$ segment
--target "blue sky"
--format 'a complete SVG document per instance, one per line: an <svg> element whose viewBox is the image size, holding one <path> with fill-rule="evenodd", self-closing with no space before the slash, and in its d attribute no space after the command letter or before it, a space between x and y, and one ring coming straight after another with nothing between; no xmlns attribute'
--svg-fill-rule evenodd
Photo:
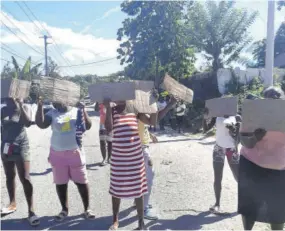
<svg viewBox="0 0 285 231"><path fill-rule="evenodd" d="M42 25L47 28L58 46L50 43L48 51L50 56L61 66L93 62L104 60L111 60L105 62L87 66L67 68L62 66L60 70L63 75L86 74L90 73L92 74L105 75L122 69L117 59L111 59L117 56L116 50L119 44L116 40L117 29L121 27L122 23L126 15L120 11L120 7L121 1L27 1L27 5L35 15ZM37 37L45 33L40 24L36 21L22 2L18 2L30 16L36 24L40 27L41 31L32 23L17 4L11 1L2 1L1 20L14 31L20 37L27 43L42 53L43 49L43 40ZM250 33L256 40L261 39L266 36L267 3L264 1L239 1L235 6L259 11L259 17L250 29ZM43 61L43 55L37 53L8 31L1 22L1 43L9 46L6 49L12 48L19 55L24 58L31 56L34 62ZM285 20L285 12L284 9L280 12L276 11L275 20L275 29L276 31L281 22ZM1 49L1 58L3 59L10 60L11 54ZM203 65L203 60L200 57L196 66ZM24 60L17 58L20 64L24 64ZM1 67L6 63L1 60ZM57 52L59 46L61 55ZM48 40L52 43L55 43L52 39Z"/></svg>

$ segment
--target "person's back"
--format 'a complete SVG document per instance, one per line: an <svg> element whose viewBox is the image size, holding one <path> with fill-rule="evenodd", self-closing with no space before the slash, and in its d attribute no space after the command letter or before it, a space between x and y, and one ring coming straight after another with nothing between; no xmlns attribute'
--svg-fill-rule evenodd
<svg viewBox="0 0 285 231"><path fill-rule="evenodd" d="M264 168L280 170L285 170L285 133L274 131L268 131L261 141L258 142L254 147L250 149L251 148L242 147L241 153L244 157L257 165Z"/></svg>
<svg viewBox="0 0 285 231"><path fill-rule="evenodd" d="M231 136L225 122L227 120L227 118L221 117L217 117L216 120L216 144L223 148L236 148L235 141ZM233 116L229 118L228 119L231 119L235 121L235 117Z"/></svg>

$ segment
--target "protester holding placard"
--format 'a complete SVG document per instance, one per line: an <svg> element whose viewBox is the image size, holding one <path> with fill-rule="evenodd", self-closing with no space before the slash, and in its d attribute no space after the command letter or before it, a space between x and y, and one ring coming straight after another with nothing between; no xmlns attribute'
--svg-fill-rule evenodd
<svg viewBox="0 0 285 231"><path fill-rule="evenodd" d="M43 110L43 105L40 99L38 103L38 108L36 116L36 123L41 129L45 129L51 127L52 131L51 144L49 157L49 161L52 166L54 181L59 199L63 210L56 216L56 220L61 221L67 217L69 211L67 193L69 180L74 181L82 198L84 209L84 217L87 219L94 219L95 217L89 207L89 195L90 195L87 177L85 154L82 145L82 135L85 130L89 130L91 127L91 121L83 105L79 104L79 108L68 106L63 103L57 102L53 102L54 109L52 109L44 115Z"/></svg>
<svg viewBox="0 0 285 231"><path fill-rule="evenodd" d="M216 124L216 143L214 147L213 154L214 183L214 189L216 201L214 205L210 207L210 211L216 214L220 214L220 202L222 187L222 183L224 164L225 158L226 156L231 170L236 181L237 181L238 177L238 173L239 155L237 147L238 143L239 122L241 121L241 117L239 115L235 116L228 116L213 118L211 118L209 124L205 121L209 113L206 107L204 123L204 132L210 130Z"/></svg>
<svg viewBox="0 0 285 231"><path fill-rule="evenodd" d="M242 144L239 173L238 194L238 211L242 216L243 224L245 230L251 230L253 227L256 221L261 222L270 223L272 230L283 230L285 221L285 133L278 131L265 131L264 129L260 128L251 133L243 132L244 127L242 124L240 135ZM264 97L274 99L285 99L284 94L280 89L270 87L264 91Z"/></svg>
<svg viewBox="0 0 285 231"><path fill-rule="evenodd" d="M146 170L146 174L148 186L148 193L144 195L144 218L150 220L156 220L159 218L158 217L154 212L152 205L149 204L149 202L151 194L153 182L155 174L149 146L151 140L155 143L157 142L157 138L149 132L148 127L146 127L150 124L146 124L139 120L138 123L138 128L139 136L141 141L144 158ZM178 101L173 97L172 96L169 102L163 109L158 112L157 120L159 121L165 117L167 113L171 110L176 103Z"/></svg>
<svg viewBox="0 0 285 231"><path fill-rule="evenodd" d="M112 149L112 134L107 132L105 128L106 109L104 106L104 104L100 104L99 106L100 120L99 136L100 142L100 148L103 160L101 164L101 166L104 166L107 165L105 164L110 162L111 155ZM107 145L107 149L106 151L106 147ZM107 155L108 153L108 157Z"/></svg>
<svg viewBox="0 0 285 231"><path fill-rule="evenodd" d="M15 100L14 98L6 98L6 105L1 110L1 157L6 177L6 186L8 191L10 202L9 206L1 210L1 215L6 215L14 212L17 210L15 196L16 184L15 186L16 167L21 182L23 186L28 206L28 220L31 226L39 225L40 222L34 211L33 200L33 186L30 180L30 159L29 140L27 135L26 128L32 124L31 119L29 116L28 108L19 100Z"/></svg>
<svg viewBox="0 0 285 231"><path fill-rule="evenodd" d="M104 100L104 104L107 110L105 125L107 132L113 132L112 145L111 170L110 193L112 196L113 218L113 223L109 230L116 230L119 226L119 219L118 219L120 203L121 199L135 199L138 215L139 230L145 230L144 217L144 203L143 196L148 193L148 189L144 159L141 142L138 130L138 120L139 120L146 124L156 125L157 115L156 113L149 115L138 113L124 101L115 102L116 106L111 109L110 100Z"/></svg>

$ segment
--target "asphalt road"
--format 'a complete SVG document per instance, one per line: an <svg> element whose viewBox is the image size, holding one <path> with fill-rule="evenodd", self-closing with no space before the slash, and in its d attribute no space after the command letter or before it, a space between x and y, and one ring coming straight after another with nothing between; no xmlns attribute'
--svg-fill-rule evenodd
<svg viewBox="0 0 285 231"><path fill-rule="evenodd" d="M214 202L212 160L212 150L214 142L213 138L203 139L179 135L169 134L158 135L160 143L151 145L151 149L156 173L151 202L160 216L159 221L145 221L150 230L201 230L242 230L241 217L235 213L237 206L237 186L227 165L224 172L222 198L221 202L223 210L230 213L228 216L214 216L207 211ZM31 177L34 187L35 212L41 217L41 224L35 228L31 228L26 220L27 214L27 208L22 187L17 177L17 188L16 196L18 209L14 214L1 218L1 225L3 230L19 230L38 229L43 230L47 229L56 230L107 230L112 220L111 199L108 192L109 182L109 166L99 167L101 160L98 135L98 117L92 113L93 128L85 134L84 140L91 193L91 207L96 214L97 219L93 221L87 221L82 217L83 207L79 194L74 184L70 181L69 188L69 199L70 215L64 222L59 223L54 220L54 216L60 212L60 205L57 197L50 166L47 160L49 148L50 129L42 130L34 126L27 130L31 141L32 162L31 171ZM133 200L123 200L121 206L120 221L120 228L127 230L137 228L136 213L132 206ZM7 205L8 197L5 182L5 176L1 164L1 207ZM257 224L254 229L265 230L269 226L262 224Z"/></svg>

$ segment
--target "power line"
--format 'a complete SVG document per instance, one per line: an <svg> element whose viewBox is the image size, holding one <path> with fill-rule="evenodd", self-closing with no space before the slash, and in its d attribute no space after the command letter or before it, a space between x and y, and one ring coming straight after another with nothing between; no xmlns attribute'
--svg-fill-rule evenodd
<svg viewBox="0 0 285 231"><path fill-rule="evenodd" d="M8 48L2 47L0 48L7 52L17 57L26 61L27 59L20 56L15 53L8 50L6 49ZM31 61L32 64L36 65L38 64Z"/></svg>
<svg viewBox="0 0 285 231"><path fill-rule="evenodd" d="M41 33L41 30L36 24L30 17L29 15L25 10L20 4L19 2L15 1L15 2L21 9L28 18L35 26L38 30L39 33Z"/></svg>
<svg viewBox="0 0 285 231"><path fill-rule="evenodd" d="M77 67L89 65L100 63L112 60L117 59L117 57L112 57L114 58L111 58L103 60L93 62L80 64L73 65L67 66L58 66L61 67Z"/></svg>
<svg viewBox="0 0 285 231"><path fill-rule="evenodd" d="M39 54L43 55L44 54L40 52L35 49L27 43L22 39L12 30L2 21L3 25L12 33L20 40L28 46L33 50Z"/></svg>
<svg viewBox="0 0 285 231"><path fill-rule="evenodd" d="M3 58L0 59L3 61L7 61L6 62L10 63L12 62ZM23 67L23 65L18 64L18 66Z"/></svg>
<svg viewBox="0 0 285 231"><path fill-rule="evenodd" d="M33 12L25 2L21 2L24 4L31 14L41 26L47 33L51 38L53 41L56 47L57 48L60 55L65 62L69 65L71 65L71 64L68 60L64 58L63 53L59 47L55 40L51 35L48 30L38 19Z"/></svg>

